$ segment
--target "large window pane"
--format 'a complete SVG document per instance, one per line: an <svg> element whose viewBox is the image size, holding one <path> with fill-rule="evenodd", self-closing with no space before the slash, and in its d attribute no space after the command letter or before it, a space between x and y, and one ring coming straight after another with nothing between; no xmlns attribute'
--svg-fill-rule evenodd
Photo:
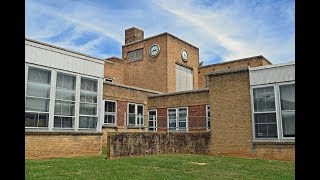
<svg viewBox="0 0 320 180"><path fill-rule="evenodd" d="M104 123L111 124L115 124L116 112L116 103L111 101L105 101L105 118Z"/></svg>
<svg viewBox="0 0 320 180"><path fill-rule="evenodd" d="M59 128L73 128L74 124L74 117L67 117L55 116L54 119L54 127Z"/></svg>
<svg viewBox="0 0 320 180"><path fill-rule="evenodd" d="M25 127L48 127L49 115L50 114L44 113L36 113L26 112L25 115Z"/></svg>
<svg viewBox="0 0 320 180"><path fill-rule="evenodd" d="M261 114L256 114L254 115L255 125L255 130L256 138L276 138L277 136L277 126L276 117L276 113L263 113Z"/></svg>
<svg viewBox="0 0 320 180"><path fill-rule="evenodd" d="M50 71L41 69L35 68L30 67L28 73L28 81L41 83L44 84L50 84L50 81L51 75Z"/></svg>
<svg viewBox="0 0 320 180"><path fill-rule="evenodd" d="M97 124L97 117L88 117L80 116L79 119L79 128L96 128Z"/></svg>
<svg viewBox="0 0 320 180"><path fill-rule="evenodd" d="M96 115L97 113L97 106L98 105L94 104L80 103L80 111L79 113L83 115Z"/></svg>
<svg viewBox="0 0 320 180"><path fill-rule="evenodd" d="M267 87L263 88L259 88L253 89L254 99L254 111L257 112L275 111L275 103L274 88L272 87Z"/></svg>
<svg viewBox="0 0 320 180"><path fill-rule="evenodd" d="M180 91L191 90L193 89L193 70L190 69L176 64L176 91Z"/></svg>
<svg viewBox="0 0 320 180"><path fill-rule="evenodd" d="M75 110L75 103L73 102L69 102L58 100L56 100L55 107L55 115L59 115L74 116Z"/></svg>
<svg viewBox="0 0 320 180"><path fill-rule="evenodd" d="M41 97L45 98L49 98L50 96L50 84L43 84L35 82L28 82L27 85L27 96Z"/></svg>
<svg viewBox="0 0 320 180"><path fill-rule="evenodd" d="M289 85L284 85L280 86L280 94L281 106L281 110L295 110L295 85L293 84Z"/></svg>
<svg viewBox="0 0 320 180"><path fill-rule="evenodd" d="M282 112L281 114L282 118L283 132L283 136L286 137L295 137L295 112Z"/></svg>
<svg viewBox="0 0 320 180"><path fill-rule="evenodd" d="M31 97L27 97L26 99L26 103L25 110L28 111L32 111L45 112L49 112L49 99L35 98Z"/></svg>

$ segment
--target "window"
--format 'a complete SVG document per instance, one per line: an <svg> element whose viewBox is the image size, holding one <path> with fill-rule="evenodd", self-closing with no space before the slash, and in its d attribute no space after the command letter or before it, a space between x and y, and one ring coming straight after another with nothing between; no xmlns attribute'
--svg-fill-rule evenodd
<svg viewBox="0 0 320 180"><path fill-rule="evenodd" d="M186 131L187 129L187 112L187 108L172 108L168 109L168 127L169 131Z"/></svg>
<svg viewBox="0 0 320 180"><path fill-rule="evenodd" d="M56 88L55 106L54 111L54 127L57 128L74 128L75 114L75 98L76 92L75 94L76 84L76 77L74 76L69 75L61 73L57 73Z"/></svg>
<svg viewBox="0 0 320 180"><path fill-rule="evenodd" d="M210 105L207 105L206 108L206 120L207 124L206 122L207 128L207 130L210 130L211 129L210 122Z"/></svg>
<svg viewBox="0 0 320 180"><path fill-rule="evenodd" d="M128 126L133 127L143 127L144 123L144 109L143 111L144 106L139 104L135 104L129 103L128 106Z"/></svg>
<svg viewBox="0 0 320 180"><path fill-rule="evenodd" d="M79 128L96 128L97 124L97 80L81 77L80 99L80 108L79 115L80 113L79 120Z"/></svg>
<svg viewBox="0 0 320 180"><path fill-rule="evenodd" d="M205 75L205 80L206 86L204 87L208 87L209 85L209 76L207 75Z"/></svg>
<svg viewBox="0 0 320 180"><path fill-rule="evenodd" d="M51 75L51 71L35 68L29 67L27 83L26 99L25 110L25 127L48 127L49 115L50 90Z"/></svg>
<svg viewBox="0 0 320 180"><path fill-rule="evenodd" d="M105 113L104 124L111 125L115 126L116 124L116 102L114 101L105 101Z"/></svg>
<svg viewBox="0 0 320 180"><path fill-rule="evenodd" d="M253 90L254 100L254 108L255 132L255 137L258 138L278 138L277 131L276 111L275 104L274 88L272 85L271 87L257 88Z"/></svg>
<svg viewBox="0 0 320 180"><path fill-rule="evenodd" d="M291 138L295 138L295 85L286 83L287 84L275 84L271 86L263 87L253 88L253 101L254 109L253 107L254 129L254 134L256 139L274 139Z"/></svg>
<svg viewBox="0 0 320 180"><path fill-rule="evenodd" d="M134 51L128 52L128 59L129 61L133 61L142 60L143 58L143 49L139 49Z"/></svg>
<svg viewBox="0 0 320 180"><path fill-rule="evenodd" d="M149 116L148 114L149 120L149 131L157 131L157 110L149 110Z"/></svg>
<svg viewBox="0 0 320 180"><path fill-rule="evenodd" d="M295 84L292 84L288 85L279 85L280 91L281 117L282 121L283 135L283 137L295 137Z"/></svg>
<svg viewBox="0 0 320 180"><path fill-rule="evenodd" d="M193 70L176 64L176 91L180 91L191 90L193 89Z"/></svg>

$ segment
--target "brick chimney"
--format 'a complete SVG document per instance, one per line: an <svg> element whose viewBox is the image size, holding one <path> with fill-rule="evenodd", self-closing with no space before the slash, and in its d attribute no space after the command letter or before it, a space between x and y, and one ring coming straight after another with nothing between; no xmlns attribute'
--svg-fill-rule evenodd
<svg viewBox="0 0 320 180"><path fill-rule="evenodd" d="M141 30L135 27L131 27L133 28L126 29L125 32L125 44L127 44L139 41L144 39L144 31Z"/></svg>

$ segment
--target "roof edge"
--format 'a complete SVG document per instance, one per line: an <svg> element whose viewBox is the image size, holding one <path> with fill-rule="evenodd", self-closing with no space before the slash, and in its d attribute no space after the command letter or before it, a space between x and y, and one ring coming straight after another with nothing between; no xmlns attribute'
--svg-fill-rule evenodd
<svg viewBox="0 0 320 180"><path fill-rule="evenodd" d="M186 94L191 93L204 92L209 91L209 88L205 88L203 89L199 89L184 91L175 92L165 93L158 94L152 95L147 96L151 98L154 97L168 96L175 95Z"/></svg>
<svg viewBox="0 0 320 180"><path fill-rule="evenodd" d="M215 76L225 74L235 73L245 71L249 71L249 67L247 67L249 66L245 67L233 69L222 70L211 72L206 75L210 76Z"/></svg>
<svg viewBox="0 0 320 180"><path fill-rule="evenodd" d="M171 34L167 32L164 32L162 33L148 37L138 41L122 45L122 47L128 46L136 43L140 43L146 40L147 40L158 37L164 35L168 35L173 37L193 47L197 49L199 49L199 48L179 38L178 37Z"/></svg>
<svg viewBox="0 0 320 180"><path fill-rule="evenodd" d="M233 60L221 62L219 63L211 64L203 66L199 66L199 70L200 68L204 68L218 65L231 63L236 62L243 61L256 58L262 58L264 59L271 64L272 64L271 62L262 55L256 55L258 56L254 56L243 58Z"/></svg>
<svg viewBox="0 0 320 180"><path fill-rule="evenodd" d="M162 93L162 92L151 90L138 87L126 85L112 82L104 82L104 84L106 84L116 86L130 89L142 91L147 92L158 94Z"/></svg>

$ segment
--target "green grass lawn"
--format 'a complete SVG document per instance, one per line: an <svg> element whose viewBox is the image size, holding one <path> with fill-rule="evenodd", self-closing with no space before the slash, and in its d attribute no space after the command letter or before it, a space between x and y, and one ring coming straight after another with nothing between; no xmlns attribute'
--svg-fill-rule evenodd
<svg viewBox="0 0 320 180"><path fill-rule="evenodd" d="M182 154L180 155L157 155L141 157L133 157L110 160L105 159L105 156L72 158L58 158L46 160L26 160L25 171L26 179L294 179L294 163L286 162L263 160L229 157L207 156L201 155L192 155Z"/></svg>

